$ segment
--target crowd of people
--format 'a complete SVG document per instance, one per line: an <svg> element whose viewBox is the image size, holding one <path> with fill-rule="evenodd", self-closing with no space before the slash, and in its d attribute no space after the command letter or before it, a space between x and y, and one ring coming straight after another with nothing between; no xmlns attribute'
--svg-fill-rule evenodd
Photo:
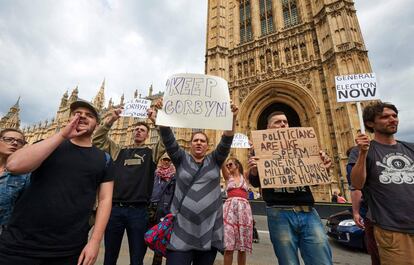
<svg viewBox="0 0 414 265"><path fill-rule="evenodd" d="M122 109L115 109L100 123L99 112L87 101L76 101L70 105L70 120L66 126L50 138L26 146L24 134L16 129L3 129L0 133L0 265L38 265L95 264L101 241L105 242L104 265L116 265L125 231L128 238L130 265L142 265L147 249L144 239L145 232L171 211L175 218L166 255L166 265L213 265L218 252L223 253L225 265L233 264L233 255L237 252L237 265L247 265L247 255L251 253L254 234L254 222L248 198L252 198L250 185L259 189L261 185L257 166L259 158L251 148L246 170L237 157L229 157L239 107L232 104L233 123L231 130L224 131L220 142L209 152L209 137L201 131L192 132L189 151L185 151L177 142L171 128L163 126L155 127L162 139L153 149L144 143L150 134L150 125L140 121L134 126L134 146L122 146L114 142L108 135L112 125L119 119ZM365 134L358 134L355 147L349 150L347 168L355 223L365 230L367 248L372 258L372 264L414 264L414 214L410 209L414 202L414 144L395 140L398 125L398 110L393 104L378 102L365 107L363 115L364 125L373 136L373 141ZM306 265L333 265L332 254L321 219L314 207L314 199L310 186L301 187L261 189L266 208L268 227L274 252L280 265L300 264L298 252ZM267 129L289 128L289 122L284 112L277 111L270 114L267 120ZM155 124L157 109L162 108L162 101L158 101L148 112L148 119ZM320 155L321 163L328 171L332 164L330 157L321 150ZM342 203L346 202L342 194L335 191L332 196L332 202ZM162 255L154 254L153 265L162 265ZM220 184L221 174L224 178L225 184L222 191ZM95 208L97 213L92 224L90 220ZM223 204L222 192L227 195Z"/></svg>

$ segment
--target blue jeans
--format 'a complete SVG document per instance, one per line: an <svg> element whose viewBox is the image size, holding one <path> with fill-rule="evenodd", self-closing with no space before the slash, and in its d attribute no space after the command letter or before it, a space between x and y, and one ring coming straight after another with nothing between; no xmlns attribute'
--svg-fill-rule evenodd
<svg viewBox="0 0 414 265"><path fill-rule="evenodd" d="M322 224L318 214L314 208L311 212L298 212L291 210L283 210L275 208L267 207L268 225L272 244L279 263L279 265L299 265L298 249L299 249L303 260L306 265L332 265L332 253Z"/></svg>
<svg viewBox="0 0 414 265"><path fill-rule="evenodd" d="M143 265L143 260L147 249L144 239L144 235L147 230L147 225L148 219L146 206L143 206L138 208L113 206L108 224L105 231L105 236L104 240L105 248L104 265L116 265L125 229L127 233L129 247L130 261L130 265Z"/></svg>

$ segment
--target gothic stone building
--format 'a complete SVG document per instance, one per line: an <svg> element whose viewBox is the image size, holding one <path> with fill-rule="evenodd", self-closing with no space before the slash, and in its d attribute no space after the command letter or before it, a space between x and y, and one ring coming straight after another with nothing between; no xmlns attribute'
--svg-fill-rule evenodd
<svg viewBox="0 0 414 265"><path fill-rule="evenodd" d="M345 164L347 159L346 150L354 144L354 138L359 128L356 103L337 103L334 76L341 75L372 72L356 14L353 0L208 0L208 13L205 69L207 74L219 76L228 80L232 100L240 106L238 131L247 134L252 130L266 129L266 117L273 111L280 110L286 113L291 126L306 126L313 127L317 133L321 148L326 150L334 159L333 184L313 188L315 196L318 200L329 200L329 194L332 189L343 189L346 175ZM234 150L234 155L246 161L247 155L245 150Z"/></svg>
<svg viewBox="0 0 414 265"><path fill-rule="evenodd" d="M345 177L346 150L354 144L354 138L359 127L356 103L336 103L334 76L340 75L372 72L356 14L353 0L208 0L208 8L205 73L222 77L228 81L232 100L240 106L237 131L249 135L251 130L266 128L266 118L272 111L281 110L287 114L291 126L309 126L315 128L322 149L326 150L334 159L333 184L312 188L317 201L329 201L332 189L347 189ZM77 97L78 91L76 87L69 98L67 93L63 96L55 118L51 121L43 123L24 129L31 142L49 136L64 126L69 114L68 107ZM133 119L121 118L114 126L110 134L117 142L127 145L132 144ZM103 115L114 107L112 100L104 107L104 83L93 101ZM181 146L188 147L192 129L174 129ZM207 130L212 148L218 141L222 132ZM231 153L245 163L247 159L247 150L233 149ZM154 144L159 140L154 130L148 142ZM153 99L162 95L152 95L151 87L148 98ZM14 124L18 125L18 118L14 117ZM18 105L12 108L14 112L18 111Z"/></svg>

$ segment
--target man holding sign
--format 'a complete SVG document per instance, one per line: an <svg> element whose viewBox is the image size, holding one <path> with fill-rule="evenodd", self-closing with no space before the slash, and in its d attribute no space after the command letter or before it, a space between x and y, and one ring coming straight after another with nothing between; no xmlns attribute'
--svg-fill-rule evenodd
<svg viewBox="0 0 414 265"><path fill-rule="evenodd" d="M365 127L369 132L374 133L374 139L370 141L369 137L364 134L357 135L356 141L359 149L353 149L351 153L358 153L355 160L350 162L355 164L351 173L352 185L357 189L362 189L367 200L374 227L374 234L378 247L381 265L414 265L414 213L413 209L414 201L414 144L395 140L394 135L397 131L399 121L397 108L389 103L378 102L364 108L363 119Z"/></svg>
<svg viewBox="0 0 414 265"><path fill-rule="evenodd" d="M314 199L309 186L282 188L266 188L262 187L263 198L267 206L268 225L271 239L276 256L280 265L292 264L299 265L298 249L300 249L302 257L306 265L332 265L332 255L322 223L316 211L313 207ZM289 128L289 124L285 114L282 112L279 111L271 113L268 118L267 129L282 129ZM261 187L257 166L260 161L258 157L253 156L249 158L249 179L251 184L255 187ZM319 152L321 165L328 170L331 165L331 159L323 152ZM287 166L280 165L278 168L283 172L287 172ZM293 157L298 156L293 153ZM307 136L311 136L310 132Z"/></svg>
<svg viewBox="0 0 414 265"><path fill-rule="evenodd" d="M126 229L128 238L131 265L142 265L146 250L146 245L144 241L144 234L147 229L147 205L151 196L153 187L156 164L163 152L162 148L157 144L155 151L145 145L145 140L148 138L150 131L149 125L143 122L139 122L135 125L134 134L134 146L129 148L121 146L112 141L108 136L109 131L114 122L119 119L122 112L121 108L112 111L95 133L93 140L94 144L101 149L109 153L114 161L114 186L112 208L111 215L105 233L105 252L104 265L115 265L118 257L124 233ZM149 117L155 124L155 112L151 108L148 112Z"/></svg>

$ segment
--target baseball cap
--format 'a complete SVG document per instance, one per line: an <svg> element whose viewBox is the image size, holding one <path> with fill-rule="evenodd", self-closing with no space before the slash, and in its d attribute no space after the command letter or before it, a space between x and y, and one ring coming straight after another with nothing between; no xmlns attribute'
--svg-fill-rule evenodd
<svg viewBox="0 0 414 265"><path fill-rule="evenodd" d="M70 109L70 113L71 113L76 109L80 107L83 107L89 109L94 115L96 118L98 122L99 120L99 115L95 107L90 103L86 101L82 100L78 100L72 103L71 102Z"/></svg>

